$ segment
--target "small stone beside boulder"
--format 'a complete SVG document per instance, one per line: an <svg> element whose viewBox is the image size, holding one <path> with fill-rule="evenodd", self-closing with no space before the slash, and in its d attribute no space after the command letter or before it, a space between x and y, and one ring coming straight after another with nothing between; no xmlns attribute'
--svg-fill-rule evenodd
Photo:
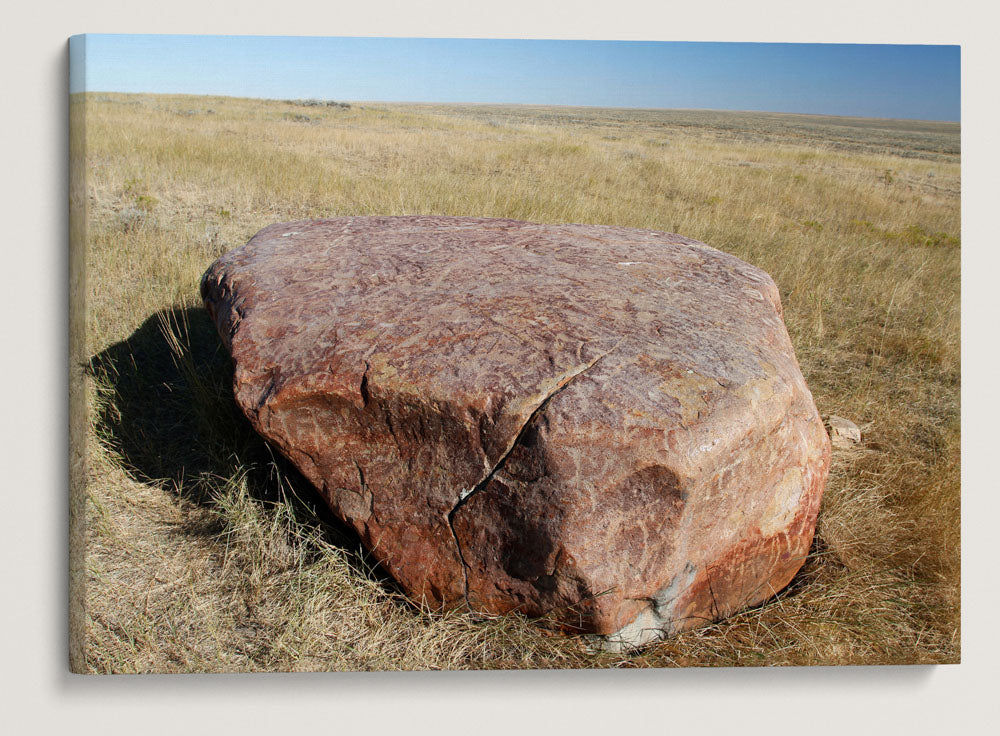
<svg viewBox="0 0 1000 736"><path fill-rule="evenodd" d="M214 263L203 277L202 296L235 363L235 399L255 428L302 470L337 514L414 600L431 605L549 617L568 631L596 633L635 645L714 621L771 597L791 580L809 551L829 463L830 443L796 361L782 318L778 289L765 272L695 240L663 232L591 225L545 225L508 220L413 216L311 220L270 226Z"/></svg>
<svg viewBox="0 0 1000 736"><path fill-rule="evenodd" d="M833 446L844 449L852 448L861 442L862 436L860 428L853 422L847 419L834 415L824 416L824 422L829 429L829 433Z"/></svg>

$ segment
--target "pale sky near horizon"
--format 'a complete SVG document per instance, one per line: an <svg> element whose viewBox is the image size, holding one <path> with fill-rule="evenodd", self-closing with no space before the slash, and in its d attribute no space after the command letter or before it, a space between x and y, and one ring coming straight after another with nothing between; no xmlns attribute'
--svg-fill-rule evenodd
<svg viewBox="0 0 1000 736"><path fill-rule="evenodd" d="M960 46L508 40L468 39L139 35L75 35L70 42L70 91L180 93L269 98L316 98L349 101L389 101L515 103L612 107L720 109L956 121L960 119Z"/></svg>

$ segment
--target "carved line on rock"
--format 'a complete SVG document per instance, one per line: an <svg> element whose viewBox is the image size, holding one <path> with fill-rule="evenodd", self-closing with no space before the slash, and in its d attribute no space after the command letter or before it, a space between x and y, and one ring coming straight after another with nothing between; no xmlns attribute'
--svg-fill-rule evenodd
<svg viewBox="0 0 1000 736"><path fill-rule="evenodd" d="M454 527L454 518L459 509L466 504L468 500L484 489L503 467L513 451L548 405L552 398L569 386L576 379L590 370L600 361L616 349L621 343L621 339L613 347L596 357L587 364L563 377L530 414L523 424L506 450L489 471L471 490L460 492L459 500L447 515L448 522L462 566L464 583L464 595L467 607L471 608L468 598L469 589L468 572L468 565L464 557L461 544Z"/></svg>

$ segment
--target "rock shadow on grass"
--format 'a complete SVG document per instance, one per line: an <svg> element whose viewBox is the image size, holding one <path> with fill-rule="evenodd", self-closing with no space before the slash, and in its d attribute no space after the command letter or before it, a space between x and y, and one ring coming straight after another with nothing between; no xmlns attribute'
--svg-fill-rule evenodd
<svg viewBox="0 0 1000 736"><path fill-rule="evenodd" d="M356 567L394 590L396 584L373 561L359 557L360 542L356 534L331 513L312 484L285 458L262 439L239 410L232 392L233 365L205 309L190 307L163 310L149 317L130 337L91 357L88 368L97 388L97 405L92 419L98 439L119 458L124 469L137 481L159 487L185 501L204 507L214 507L225 486L237 479L245 483L249 498L265 506L290 504L295 520L319 532L322 539L359 558ZM191 525L185 529L191 534L212 535L220 531L210 526Z"/></svg>

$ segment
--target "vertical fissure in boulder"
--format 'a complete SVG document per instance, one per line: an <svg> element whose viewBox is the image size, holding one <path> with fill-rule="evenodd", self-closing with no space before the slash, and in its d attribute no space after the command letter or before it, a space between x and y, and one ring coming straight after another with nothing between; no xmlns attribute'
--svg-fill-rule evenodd
<svg viewBox="0 0 1000 736"><path fill-rule="evenodd" d="M362 408L366 408L370 402L371 398L368 382L368 376L370 369L370 364L367 360L363 363L365 367L359 384L359 391L362 401Z"/></svg>
<svg viewBox="0 0 1000 736"><path fill-rule="evenodd" d="M360 492L363 496L367 491L367 485L363 469L357 460L353 460L358 475Z"/></svg>
<svg viewBox="0 0 1000 736"><path fill-rule="evenodd" d="M571 383L594 367L597 363L618 347L617 343L615 346L596 357L588 363L562 377L533 410L522 425L505 451L482 479L470 489L461 491L458 501L448 514L447 518L454 542L462 565L466 603L470 608L468 598L468 564L465 559L461 544L454 526L455 515L471 498L488 486L490 482L504 466L512 453L538 419L553 398L568 387Z"/></svg>

